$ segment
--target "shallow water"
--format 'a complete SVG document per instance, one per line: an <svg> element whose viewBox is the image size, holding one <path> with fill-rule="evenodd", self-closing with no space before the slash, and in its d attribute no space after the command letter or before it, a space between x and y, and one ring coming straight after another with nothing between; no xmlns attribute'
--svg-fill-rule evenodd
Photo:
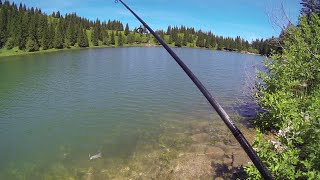
<svg viewBox="0 0 320 180"><path fill-rule="evenodd" d="M13 179L46 177L60 173L71 177L80 176L76 169L83 169L87 172L91 169L113 168L120 167L136 154L146 151L151 152L159 147L159 140L166 133L171 133L170 126L176 132L190 132L190 124L205 121L220 121L214 114L212 109L193 84L163 48L157 47L146 48L139 47L135 48L92 49L0 58L0 178ZM242 102L251 102L247 97L251 79L255 73L255 66L261 64L263 57L236 53L206 50L177 48L173 49L185 62L229 113L236 114L233 106L242 107ZM95 154L100 150L104 156L98 161L89 161L88 153ZM252 107L244 106L240 111L246 112Z"/></svg>

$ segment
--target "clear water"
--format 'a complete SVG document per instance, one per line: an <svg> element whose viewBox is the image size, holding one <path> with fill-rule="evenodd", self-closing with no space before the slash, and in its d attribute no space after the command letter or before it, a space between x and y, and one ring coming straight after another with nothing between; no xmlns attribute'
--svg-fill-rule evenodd
<svg viewBox="0 0 320 180"><path fill-rule="evenodd" d="M199 91L163 48L158 47L138 48L92 49L0 58L0 178L11 178L28 177L26 173L37 174L46 174L55 164L61 164L72 172L75 167L85 168L94 166L93 161L88 161L88 153L94 154L101 150L104 161L98 166L112 167L112 162L118 161L123 163L138 151L139 147L148 144L156 143L155 139L163 132L162 124L182 126L186 122L201 119L216 121L221 121L212 117L213 111ZM263 57L236 53L206 50L178 48L174 50L185 62L222 105L227 108L229 113L233 113L232 106L242 101L250 101L246 95L248 76L254 77L255 70L254 66L261 63Z"/></svg>

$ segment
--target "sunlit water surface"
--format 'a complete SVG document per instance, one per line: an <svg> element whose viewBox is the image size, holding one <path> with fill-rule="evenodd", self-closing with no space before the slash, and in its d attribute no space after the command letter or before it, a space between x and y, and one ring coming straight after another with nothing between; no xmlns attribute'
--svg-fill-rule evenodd
<svg viewBox="0 0 320 180"><path fill-rule="evenodd" d="M52 166L74 172L76 168L86 168L95 166L96 161L89 161L88 155L102 152L104 161L98 166L111 168L115 162L124 163L139 150L139 146L158 143L156 139L163 133L163 126L182 126L198 120L213 121L221 121L212 117L213 111L199 91L163 48L158 47L146 48L129 48L91 49L0 58L0 178L32 177L36 174L58 173L52 170ZM255 67L261 64L263 57L228 52L194 49L182 49L178 48L174 50L185 62L229 113L246 112L250 114L250 106L242 106L241 102L250 102L247 96L251 79L255 73Z"/></svg>

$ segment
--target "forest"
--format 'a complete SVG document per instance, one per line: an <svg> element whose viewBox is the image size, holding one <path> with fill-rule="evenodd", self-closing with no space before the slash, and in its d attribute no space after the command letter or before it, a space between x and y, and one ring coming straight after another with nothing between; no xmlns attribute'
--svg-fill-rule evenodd
<svg viewBox="0 0 320 180"><path fill-rule="evenodd" d="M97 19L93 21L86 18L80 17L75 13L65 14L64 16L58 11L48 15L37 8L32 7L30 8L23 4L18 5L13 2L11 3L8 1L3 2L0 0L0 48L10 50L14 48L29 52L52 49L52 48L59 49L75 47L109 46L113 47L124 46L136 46L147 43L155 45L158 44L156 39L142 27L135 27L130 29L128 23L125 26L121 21L115 20L101 21ZM159 30L155 31L172 47L184 47L203 48L243 52L249 52L264 55L270 54L271 48L276 47L276 43L274 43L270 40L257 39L251 43L238 36L234 38L230 37L225 37L213 34L211 31L207 32L190 27L180 26L170 26L165 30Z"/></svg>

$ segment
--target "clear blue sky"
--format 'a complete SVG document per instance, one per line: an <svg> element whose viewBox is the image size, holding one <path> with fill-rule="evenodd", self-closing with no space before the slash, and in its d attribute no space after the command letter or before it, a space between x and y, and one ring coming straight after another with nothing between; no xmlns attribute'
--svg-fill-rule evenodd
<svg viewBox="0 0 320 180"><path fill-rule="evenodd" d="M154 29L166 29L168 25L181 25L190 26L207 31L211 30L214 34L234 37L238 35L250 41L256 38L267 38L273 36L278 36L280 30L276 24L287 24L287 22L282 21L283 17L281 11L281 2L286 13L293 23L297 22L301 7L300 0L201 0L124 0L132 9ZM14 2L18 3L22 2L29 7L37 7L48 14L59 10L62 14L75 12L80 16L94 20L98 18L103 21L104 20L113 19L120 20L124 23L129 23L130 28L136 27L140 25L138 21L119 3L115 5L114 0L15 0Z"/></svg>

